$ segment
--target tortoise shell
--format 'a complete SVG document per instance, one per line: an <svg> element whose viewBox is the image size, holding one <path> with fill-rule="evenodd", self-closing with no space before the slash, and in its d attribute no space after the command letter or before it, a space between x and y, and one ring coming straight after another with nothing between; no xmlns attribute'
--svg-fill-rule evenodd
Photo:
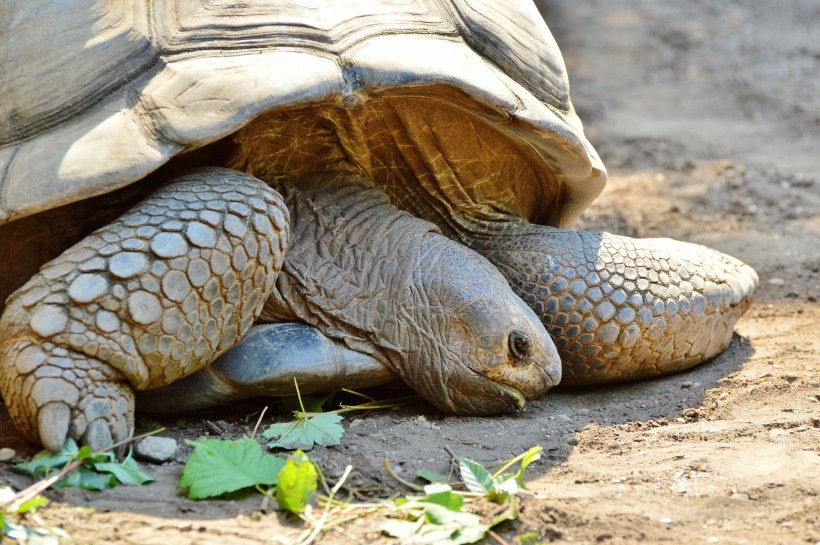
<svg viewBox="0 0 820 545"><path fill-rule="evenodd" d="M297 130L283 146L300 146L322 127L301 122L309 117L334 120L336 148L359 170L380 169L388 174L384 184L407 182L391 172L398 147L414 147L419 135L435 143L410 174L430 170L434 183L459 183L466 191L466 198L451 205L460 207L478 203L537 222L561 226L573 221L604 187L605 169L586 138L570 101L565 67L556 43L530 0L381 0L375 1L301 0L286 3L251 0L240 2L169 0L78 0L69 8L55 0L13 0L4 6L5 45L0 53L0 224L120 188L139 180L178 155L227 137L254 123ZM328 169L326 145L313 144L300 154L320 159L287 163L300 171ZM249 160L247 148L241 158L248 170L261 169L260 160ZM340 136L341 126L352 121L357 138ZM385 118L387 109L403 127L373 121ZM372 152L392 145L392 156ZM395 134L411 126L401 143Z"/></svg>

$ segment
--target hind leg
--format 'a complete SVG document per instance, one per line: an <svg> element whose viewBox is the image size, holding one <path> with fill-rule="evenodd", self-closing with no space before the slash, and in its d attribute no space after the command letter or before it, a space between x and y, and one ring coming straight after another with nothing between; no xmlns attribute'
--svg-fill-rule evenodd
<svg viewBox="0 0 820 545"><path fill-rule="evenodd" d="M282 264L288 236L288 213L278 193L256 178L224 169L206 169L179 178L44 266L39 273L10 297L0 322L0 392L17 427L25 436L56 452L70 435L96 451L127 437L133 422L134 389L159 387L200 369L236 343L250 327L270 293Z"/></svg>

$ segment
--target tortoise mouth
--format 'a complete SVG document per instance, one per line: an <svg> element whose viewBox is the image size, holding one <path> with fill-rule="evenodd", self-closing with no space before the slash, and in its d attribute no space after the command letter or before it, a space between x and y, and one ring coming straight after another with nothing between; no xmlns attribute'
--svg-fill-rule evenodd
<svg viewBox="0 0 820 545"><path fill-rule="evenodd" d="M511 412L516 412L521 410L524 406L527 400L527 398L522 391L511 385L494 380L494 384L512 399L514 403L510 408Z"/></svg>

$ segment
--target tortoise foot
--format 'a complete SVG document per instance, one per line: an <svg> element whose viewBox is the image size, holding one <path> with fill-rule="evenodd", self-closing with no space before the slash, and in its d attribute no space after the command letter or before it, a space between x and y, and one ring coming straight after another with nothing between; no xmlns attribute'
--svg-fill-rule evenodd
<svg viewBox="0 0 820 545"><path fill-rule="evenodd" d="M17 372L11 386L17 394L8 398L8 407L19 429L30 439L41 442L48 450L58 452L67 438L71 437L97 451L105 449L113 443L125 440L133 426L134 398L132 388L126 383L123 375L111 366L73 350L67 350L50 342L40 344L27 340L20 340L4 350L6 359L11 362Z"/></svg>
<svg viewBox="0 0 820 545"><path fill-rule="evenodd" d="M584 384L636 379L680 371L712 358L725 349L731 340L736 321L749 308L758 287L758 277L753 269L739 260L702 246L668 239L634 239L610 234L560 230L545 226L524 225L519 233L490 240L475 240L475 246L506 275L514 290L539 316L556 343L563 365L563 384Z"/></svg>
<svg viewBox="0 0 820 545"><path fill-rule="evenodd" d="M68 435L95 449L126 437L131 425L134 403L132 389L158 388L201 368L238 342L262 310L281 266L288 233L287 212L279 195L260 180L224 169L207 169L181 177L63 253L10 297L0 322L0 392L16 425L31 441L41 441L49 449L57 452Z"/></svg>

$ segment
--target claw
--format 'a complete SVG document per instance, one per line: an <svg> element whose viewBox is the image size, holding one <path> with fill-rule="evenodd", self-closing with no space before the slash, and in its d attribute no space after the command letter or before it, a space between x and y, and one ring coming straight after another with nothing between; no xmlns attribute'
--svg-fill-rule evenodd
<svg viewBox="0 0 820 545"><path fill-rule="evenodd" d="M112 437L108 424L105 420L99 419L93 421L88 427L84 435L81 440L82 444L86 445L94 452L100 452L112 445Z"/></svg>
<svg viewBox="0 0 820 545"><path fill-rule="evenodd" d="M71 416L71 409L66 403L58 401L53 401L48 403L39 410L38 415L38 426L40 439L45 448L55 453L59 452L62 448L68 435Z"/></svg>

